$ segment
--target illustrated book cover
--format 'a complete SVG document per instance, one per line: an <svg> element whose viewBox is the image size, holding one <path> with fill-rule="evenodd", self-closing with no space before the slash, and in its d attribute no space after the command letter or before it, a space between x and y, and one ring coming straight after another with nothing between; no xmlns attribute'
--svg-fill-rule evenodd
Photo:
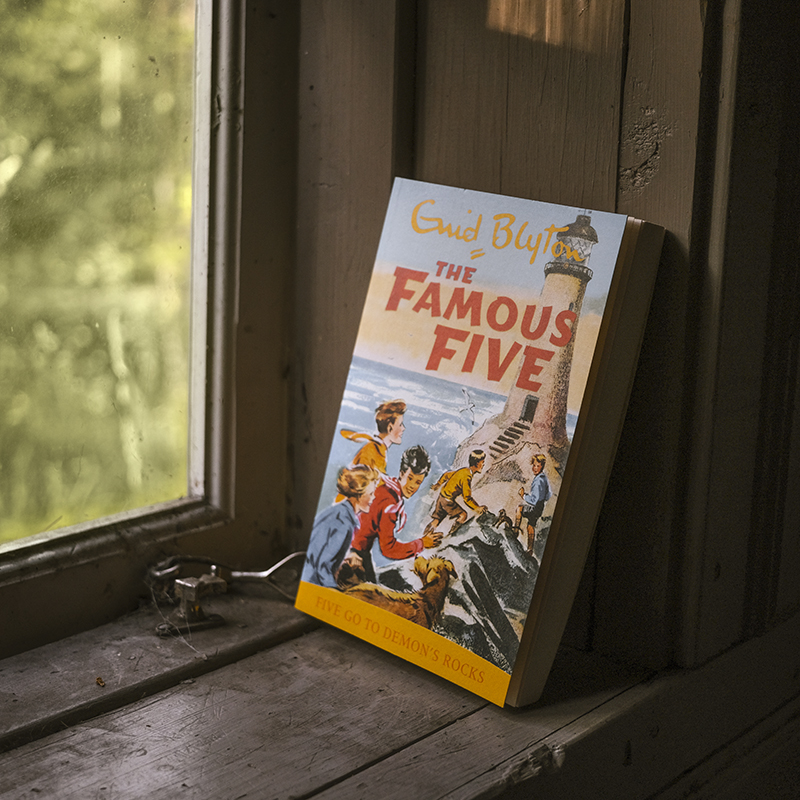
<svg viewBox="0 0 800 800"><path fill-rule="evenodd" d="M497 704L522 705L538 700L555 656L579 582L612 465L638 357L663 238L663 229L630 217L397 178L394 183L338 417L296 601L297 608L429 670Z"/></svg>

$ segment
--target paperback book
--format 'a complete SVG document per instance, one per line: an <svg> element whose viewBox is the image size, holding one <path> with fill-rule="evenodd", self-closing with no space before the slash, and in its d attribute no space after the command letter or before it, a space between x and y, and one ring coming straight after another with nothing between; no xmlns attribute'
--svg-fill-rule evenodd
<svg viewBox="0 0 800 800"><path fill-rule="evenodd" d="M397 178L392 191L337 422L296 602L297 608L421 666L497 704L523 705L538 700L555 656L579 582L612 465L632 383L661 250L664 229L626 216Z"/></svg>

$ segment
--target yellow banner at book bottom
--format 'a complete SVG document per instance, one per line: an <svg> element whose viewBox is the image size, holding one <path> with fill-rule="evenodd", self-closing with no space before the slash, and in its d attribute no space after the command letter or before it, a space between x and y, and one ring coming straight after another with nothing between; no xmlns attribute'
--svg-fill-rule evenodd
<svg viewBox="0 0 800 800"><path fill-rule="evenodd" d="M467 649L424 627L378 607L333 589L301 581L295 605L298 609L424 668L500 706L504 705L510 680L510 675Z"/></svg>

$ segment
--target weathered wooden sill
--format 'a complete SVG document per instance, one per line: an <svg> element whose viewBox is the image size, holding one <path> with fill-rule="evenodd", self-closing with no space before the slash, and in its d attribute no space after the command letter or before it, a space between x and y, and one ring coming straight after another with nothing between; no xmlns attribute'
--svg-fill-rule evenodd
<svg viewBox="0 0 800 800"><path fill-rule="evenodd" d="M209 613L218 612L225 617L226 625L181 638L160 638L155 630L171 609L148 606L111 623L7 659L0 659L0 752L167 689L314 629L319 624L296 611L278 592L266 585L250 584L231 589L230 594L204 599L203 606Z"/></svg>
<svg viewBox="0 0 800 800"><path fill-rule="evenodd" d="M748 797L736 791L763 762L795 752L800 734L800 617L692 672L646 675L626 670L595 656L564 650L557 661L544 698L530 709L499 709L442 680L340 632L314 624L265 587L214 598L215 609L227 617L228 626L198 633L189 641L159 639L154 632L159 616L146 608L111 625L0 662L0 744L0 798L98 796L120 798L172 796L200 798L287 797L475 798L535 796L539 798L609 798Z"/></svg>

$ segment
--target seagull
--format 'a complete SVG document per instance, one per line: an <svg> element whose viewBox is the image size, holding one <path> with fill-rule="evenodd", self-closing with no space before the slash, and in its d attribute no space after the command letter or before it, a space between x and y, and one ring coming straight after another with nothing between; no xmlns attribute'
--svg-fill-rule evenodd
<svg viewBox="0 0 800 800"><path fill-rule="evenodd" d="M459 413L468 412L470 416L471 424L475 427L475 415L474 411L475 407L475 403L472 401L466 388L462 386L461 390L464 396L466 404L464 407L459 410Z"/></svg>

